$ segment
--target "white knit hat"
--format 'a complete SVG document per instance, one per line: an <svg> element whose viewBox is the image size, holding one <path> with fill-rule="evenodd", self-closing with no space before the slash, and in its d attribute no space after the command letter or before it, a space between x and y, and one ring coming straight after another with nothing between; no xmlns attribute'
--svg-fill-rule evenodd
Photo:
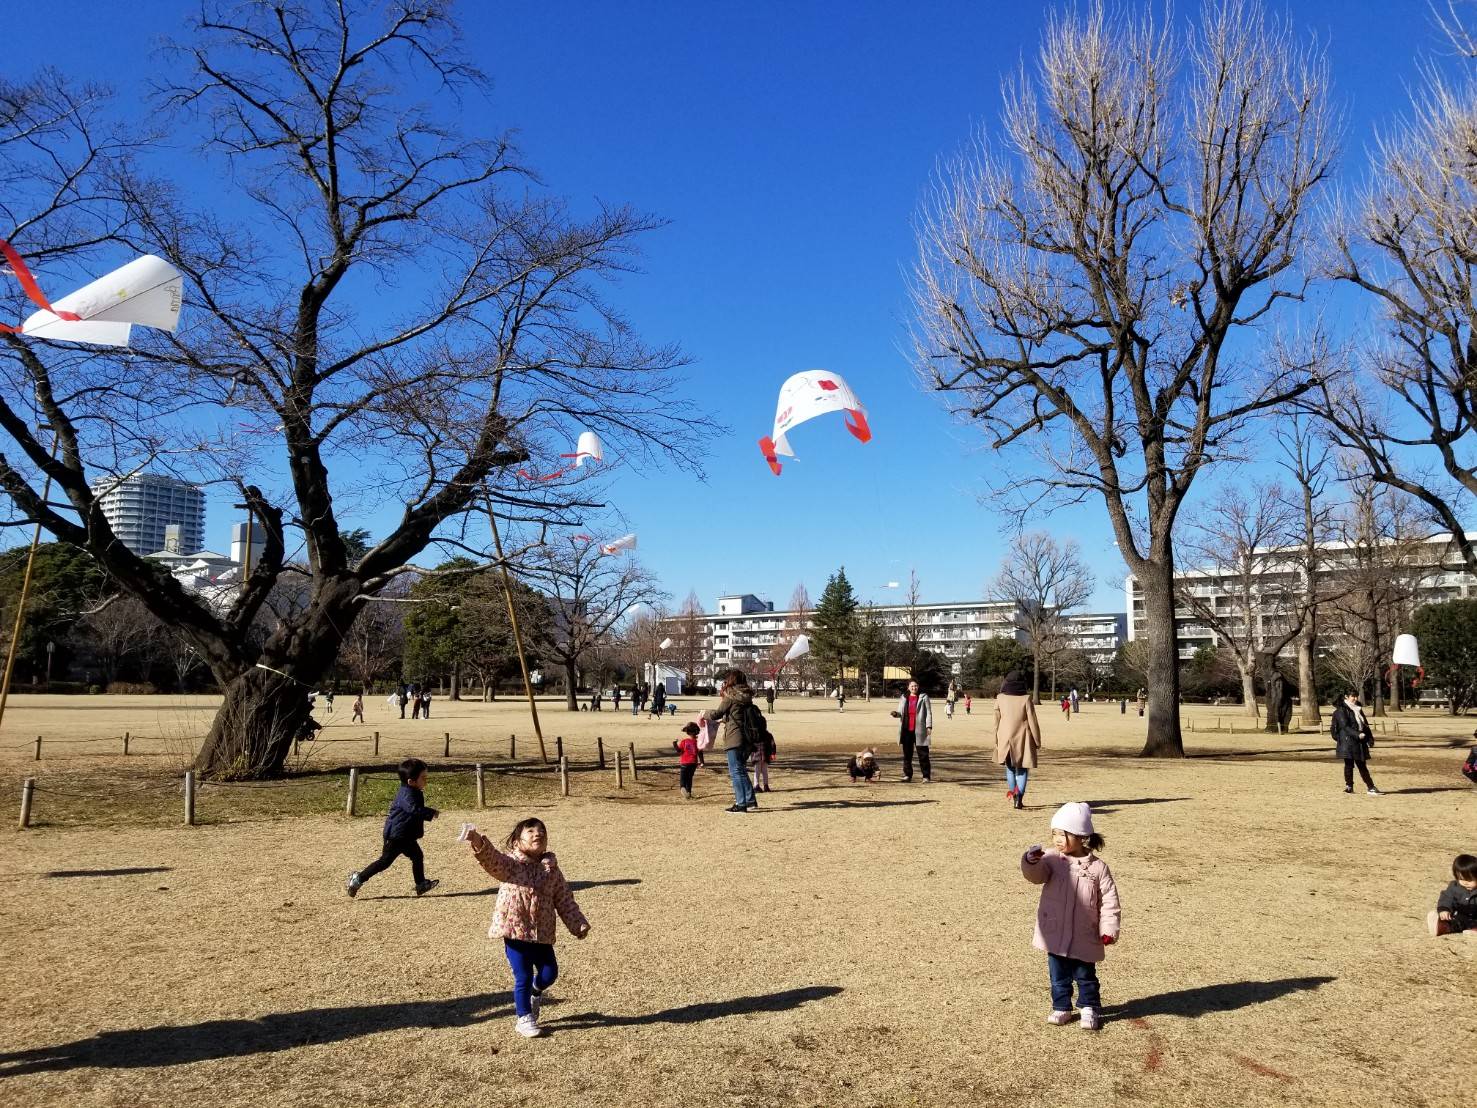
<svg viewBox="0 0 1477 1108"><path fill-rule="evenodd" d="M1083 802L1070 802L1062 806L1054 815L1050 823L1051 829L1060 830L1084 838L1094 834L1090 804Z"/></svg>

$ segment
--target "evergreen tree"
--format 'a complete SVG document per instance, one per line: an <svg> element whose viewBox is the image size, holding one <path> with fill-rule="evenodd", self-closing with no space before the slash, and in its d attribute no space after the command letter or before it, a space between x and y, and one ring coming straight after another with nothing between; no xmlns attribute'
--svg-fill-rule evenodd
<svg viewBox="0 0 1477 1108"><path fill-rule="evenodd" d="M848 660L855 657L859 626L857 614L858 601L842 566L828 581L822 596L813 613L813 629L810 636L811 650L823 674L841 677Z"/></svg>

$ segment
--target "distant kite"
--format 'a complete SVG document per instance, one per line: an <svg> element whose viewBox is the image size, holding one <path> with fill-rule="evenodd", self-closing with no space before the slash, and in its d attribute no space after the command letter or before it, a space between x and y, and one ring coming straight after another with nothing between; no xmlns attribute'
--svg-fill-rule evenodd
<svg viewBox="0 0 1477 1108"><path fill-rule="evenodd" d="M847 415L846 428L861 442L870 442L871 434L865 410L845 380L839 375L821 370L810 370L795 374L786 380L780 390L772 435L759 439L759 445L773 473L778 476L781 472L778 454L794 457L786 436L794 426L829 412L844 411Z"/></svg>
<svg viewBox="0 0 1477 1108"><path fill-rule="evenodd" d="M603 461L603 445L597 434L593 431L585 430L580 433L574 452L561 454L560 457L574 459L573 464L563 466L549 474L537 475L525 469L517 470L519 476L531 481L545 482L554 480L564 476L572 470L581 467L587 458L596 461Z"/></svg>
<svg viewBox="0 0 1477 1108"><path fill-rule="evenodd" d="M601 553L605 555L613 555L621 551L632 550L637 547L637 537L635 533L630 533L600 547Z"/></svg>
<svg viewBox="0 0 1477 1108"><path fill-rule="evenodd" d="M658 645L658 649L663 650L669 649L673 645L673 640L669 637L663 639Z"/></svg>
<svg viewBox="0 0 1477 1108"><path fill-rule="evenodd" d="M807 635L798 635L784 656L784 662L788 663L810 652L810 643Z"/></svg>
<svg viewBox="0 0 1477 1108"><path fill-rule="evenodd" d="M182 300L183 279L177 270L166 261L154 255L143 255L51 304L47 302L24 265L7 243L0 247L28 295L41 309L26 319L19 332L53 340L122 347L128 345L132 326L139 325L174 331L178 324ZM13 334L17 328L4 327Z"/></svg>

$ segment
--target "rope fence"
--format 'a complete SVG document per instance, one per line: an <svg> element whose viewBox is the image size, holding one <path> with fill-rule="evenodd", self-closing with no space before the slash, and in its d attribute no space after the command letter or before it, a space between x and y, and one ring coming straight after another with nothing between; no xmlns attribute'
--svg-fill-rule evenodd
<svg viewBox="0 0 1477 1108"><path fill-rule="evenodd" d="M80 790L38 783L38 778L29 775L22 783L19 828L30 828L38 794L102 803L147 794L184 795L183 824L196 825L197 805L202 795L259 792L287 792L306 789L322 791L330 776L324 772L309 778L274 781L202 780L192 768L178 778L99 791ZM559 798L571 796L571 771L575 768L562 735L554 738L555 759L548 763L517 762L517 734L508 735L508 761L493 764L478 762L468 769L438 771L440 776L454 780L470 776L475 792L475 808L487 808L487 779L496 771L508 776L548 771ZM357 766L347 766L344 810L348 816L357 816L359 788L367 782L400 784L398 774L384 769L373 771ZM627 751L613 750L613 783L617 789L625 789L627 773L634 785L640 776L635 743L630 741ZM603 737L598 735L593 743L571 744L592 756L582 768L589 772L600 772L608 768ZM370 742L378 754L381 742L380 732L361 739L335 739L328 742ZM441 756L451 757L452 743L450 732L442 732ZM35 742L36 758L40 759L44 737L38 736ZM44 740L60 742L120 741L116 739L89 739L85 740ZM326 740L301 740L297 745L316 745ZM125 750L136 737L121 736Z"/></svg>

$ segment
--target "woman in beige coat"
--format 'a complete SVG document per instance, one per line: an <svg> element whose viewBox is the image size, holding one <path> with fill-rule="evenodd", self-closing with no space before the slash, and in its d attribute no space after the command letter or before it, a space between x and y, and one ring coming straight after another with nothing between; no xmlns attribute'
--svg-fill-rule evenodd
<svg viewBox="0 0 1477 1108"><path fill-rule="evenodd" d="M1020 672L1013 670L1004 677L995 709L996 760L1005 766L1008 798L1016 809L1022 809L1029 771L1037 766L1037 753L1041 744L1041 733L1028 683Z"/></svg>

